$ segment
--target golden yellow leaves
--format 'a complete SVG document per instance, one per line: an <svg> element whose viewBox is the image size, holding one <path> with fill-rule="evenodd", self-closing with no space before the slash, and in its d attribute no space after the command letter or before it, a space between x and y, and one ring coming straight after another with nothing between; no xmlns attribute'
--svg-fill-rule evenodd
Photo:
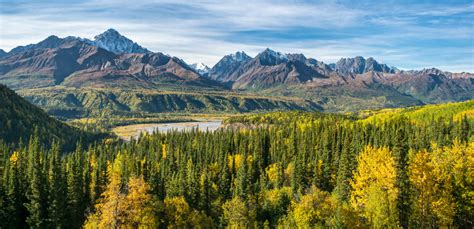
<svg viewBox="0 0 474 229"><path fill-rule="evenodd" d="M335 207L336 203L333 197L327 192L322 191L313 186L311 190L308 194L302 196L301 200L297 203L293 203L293 216L298 227L299 228L308 228L316 226L323 226L328 225L335 211Z"/></svg>
<svg viewBox="0 0 474 229"><path fill-rule="evenodd" d="M237 197L236 197L231 200L230 200L223 204L222 209L223 207L223 214L229 226L235 228L245 228L249 222L249 211L245 203L241 198Z"/></svg>
<svg viewBox="0 0 474 229"><path fill-rule="evenodd" d="M166 144L162 144L162 159L166 159L167 155L167 145Z"/></svg>
<svg viewBox="0 0 474 229"><path fill-rule="evenodd" d="M234 169L234 165L235 166L235 170L238 170L242 165L244 161L243 155L241 154L237 154L233 155L229 155L227 158L228 166L231 170ZM253 161L253 157L250 155L248 155L245 161L250 165Z"/></svg>
<svg viewBox="0 0 474 229"><path fill-rule="evenodd" d="M179 197L165 198L164 202L165 208L165 219L168 224L168 228L192 228L196 227L199 228L203 228L212 227L212 221L209 217L202 213L190 207L186 201L184 197L180 196Z"/></svg>
<svg viewBox="0 0 474 229"><path fill-rule="evenodd" d="M10 157L10 161L12 165L16 165L16 164L18 160L18 153L16 150Z"/></svg>
<svg viewBox="0 0 474 229"><path fill-rule="evenodd" d="M376 227L383 227L396 225L396 206L398 191L396 184L396 172L395 161L389 149L385 147L379 148L375 148L371 146L367 146L361 153L358 158L358 167L354 174L354 179L351 183L352 188L351 199L351 204L353 208L360 212L363 217L369 220L370 223Z"/></svg>
<svg viewBox="0 0 474 229"><path fill-rule="evenodd" d="M276 163L269 165L266 169L266 173L270 182L272 183L276 183L279 175L280 165L277 163Z"/></svg>
<svg viewBox="0 0 474 229"><path fill-rule="evenodd" d="M121 166L123 158L120 152L113 163L108 165L109 181L105 190L102 194L102 198L96 206L96 213L89 216L85 225L85 228L115 228L119 227L128 228L142 227L149 228L153 228L157 226L157 222L155 218L153 201L151 195L149 194L150 186L144 181L143 177L131 177L127 184L127 189L123 188L121 182L122 173Z"/></svg>
<svg viewBox="0 0 474 229"><path fill-rule="evenodd" d="M433 152L429 153L424 150L411 155L409 163L409 179L413 189L413 207L415 216L420 225L428 227L438 227L436 226L448 227L452 225L456 211L457 204L454 192L459 192L461 201L467 203L467 211L474 210L468 207L473 205L474 193L469 187L473 187L474 183L474 142L467 145L462 144L457 140L452 147L439 147L433 143Z"/></svg>

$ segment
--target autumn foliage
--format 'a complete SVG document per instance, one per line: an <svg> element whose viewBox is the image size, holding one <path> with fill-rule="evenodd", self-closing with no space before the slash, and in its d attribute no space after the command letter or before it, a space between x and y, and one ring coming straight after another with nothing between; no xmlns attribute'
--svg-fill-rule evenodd
<svg viewBox="0 0 474 229"><path fill-rule="evenodd" d="M228 126L238 121L243 129L231 128L210 132L174 132L145 135L128 143L110 139L104 144L91 144L88 148L76 147L75 151L61 154L61 145L57 142L50 147L42 145L36 135L28 143L15 146L0 144L1 165L0 192L0 228L38 227L43 228L226 228L416 228L472 228L474 215L474 141L472 129L473 121L469 117L452 115L446 118L415 121L408 116L399 115L395 117L362 121L354 116L298 112L279 112L240 117L227 121Z"/></svg>

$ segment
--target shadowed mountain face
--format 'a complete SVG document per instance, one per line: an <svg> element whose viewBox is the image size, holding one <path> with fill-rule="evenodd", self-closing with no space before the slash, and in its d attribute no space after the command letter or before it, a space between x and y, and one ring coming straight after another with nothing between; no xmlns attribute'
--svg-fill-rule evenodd
<svg viewBox="0 0 474 229"><path fill-rule="evenodd" d="M18 143L21 138L25 143L36 130L38 132L38 136L40 141L47 144L51 144L53 139L62 142L66 148L71 148L75 146L78 140L82 138L83 141L87 142L96 136L86 133L75 128L69 126L55 119L50 117L41 109L29 103L14 92L5 86L0 84L0 138L7 143Z"/></svg>
<svg viewBox="0 0 474 229"><path fill-rule="evenodd" d="M0 49L0 58L1 58L6 55L8 54L2 49Z"/></svg>
<svg viewBox="0 0 474 229"><path fill-rule="evenodd" d="M236 76L241 75L241 67L252 59L252 58L244 52L235 52L237 53L227 55L223 57L220 61L211 68L208 75L211 79L223 82L228 82L235 81Z"/></svg>
<svg viewBox="0 0 474 229"><path fill-rule="evenodd" d="M15 48L7 53L0 51L0 82L14 89L25 89L49 87L58 85L77 88L126 89L156 89L204 93L218 91L236 90L259 95L272 96L297 97L310 100L332 110L340 110L404 106L474 99L474 75L470 73L452 73L434 69L426 69L418 71L402 71L378 62L372 58L364 58L359 56L352 58L343 58L335 63L329 64L307 57L302 54L284 54L267 48L253 58L242 52L226 55L214 66L210 69L202 63L189 65L179 58L152 52L123 36L115 30L110 29L90 40L74 37L59 38L53 35L38 43Z"/></svg>
<svg viewBox="0 0 474 229"><path fill-rule="evenodd" d="M366 73L372 71L376 72L391 73L395 73L395 70L391 69L391 68L384 64L380 64L372 58L368 58L367 60L360 56L353 58L343 58L338 61L335 65L335 70L340 73L345 75L352 74L361 74Z"/></svg>

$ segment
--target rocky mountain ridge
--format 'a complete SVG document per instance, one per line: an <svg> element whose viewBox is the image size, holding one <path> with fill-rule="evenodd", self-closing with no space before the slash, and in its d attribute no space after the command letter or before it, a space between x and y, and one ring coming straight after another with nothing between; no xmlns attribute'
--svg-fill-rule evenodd
<svg viewBox="0 0 474 229"><path fill-rule="evenodd" d="M418 70L400 70L369 57L342 58L335 63L325 63L298 53L283 53L267 48L252 58L242 51L226 55L211 68L201 63L188 65L183 59L157 52L152 52L120 34L116 30L110 29L90 40L76 37L60 38L56 36L51 36L36 44L16 47L7 53L0 51L0 82L14 89L42 88L61 85L66 87L114 89L119 88L152 89L183 91L230 91L272 96L297 97L310 100L324 106L341 107L361 103L360 109L372 103L375 107L402 106L474 99L474 73L452 73L433 68Z"/></svg>

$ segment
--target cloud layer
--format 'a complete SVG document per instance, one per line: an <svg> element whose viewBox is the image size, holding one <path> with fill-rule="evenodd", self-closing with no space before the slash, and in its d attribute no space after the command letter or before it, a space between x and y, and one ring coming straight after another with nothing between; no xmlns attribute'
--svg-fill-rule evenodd
<svg viewBox="0 0 474 229"><path fill-rule="evenodd" d="M431 3L424 1L349 1L340 0L336 1L255 0L244 3L243 1L207 1L161 0L157 1L93 0L82 1L70 0L55 1L37 0L0 0L0 48L8 50L16 46L37 42L52 34L60 36L77 36L91 38L109 28L114 28L126 36L153 51L159 51L183 58L187 62L203 62L211 66L227 53L242 50L253 56L267 47L284 52L299 52L326 62L333 62L342 57L350 57L358 55L371 56L385 63L404 69L416 69L434 67L457 72L464 71L474 72L474 3L470 1L455 1Z"/></svg>

